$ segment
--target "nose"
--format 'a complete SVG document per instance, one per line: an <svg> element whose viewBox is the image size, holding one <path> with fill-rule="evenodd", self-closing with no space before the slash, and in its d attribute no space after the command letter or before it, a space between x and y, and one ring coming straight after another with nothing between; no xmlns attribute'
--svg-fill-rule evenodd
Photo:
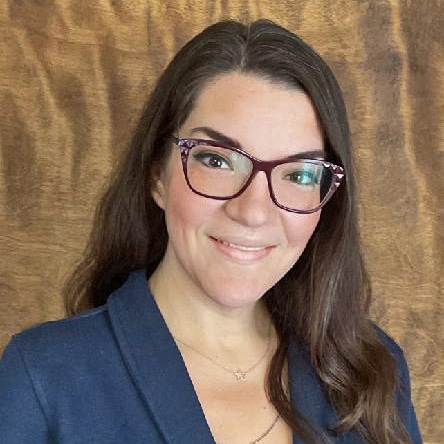
<svg viewBox="0 0 444 444"><path fill-rule="evenodd" d="M277 208L271 199L268 184L267 178L264 172L259 172L253 179L249 185L240 196L226 201L225 206L225 211L230 218L245 226L252 227L260 226L268 223L276 212Z"/></svg>

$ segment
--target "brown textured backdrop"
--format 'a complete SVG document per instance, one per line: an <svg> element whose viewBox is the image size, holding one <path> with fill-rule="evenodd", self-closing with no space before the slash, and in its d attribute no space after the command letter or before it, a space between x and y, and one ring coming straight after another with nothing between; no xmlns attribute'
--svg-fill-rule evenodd
<svg viewBox="0 0 444 444"><path fill-rule="evenodd" d="M443 0L311 0L268 2L241 0L198 1L194 0L2 0L0 6L0 92L2 117L0 127L0 350L14 333L29 325L63 316L60 290L64 279L84 247L96 199L133 126L139 109L154 81L177 48L206 25L222 18L253 19L263 17L273 19L301 35L328 60L338 77L347 100L355 146L360 187L360 216L366 255L374 287L373 317L404 347L411 369L413 396L426 444L444 443L444 412L443 261L444 129Z"/></svg>

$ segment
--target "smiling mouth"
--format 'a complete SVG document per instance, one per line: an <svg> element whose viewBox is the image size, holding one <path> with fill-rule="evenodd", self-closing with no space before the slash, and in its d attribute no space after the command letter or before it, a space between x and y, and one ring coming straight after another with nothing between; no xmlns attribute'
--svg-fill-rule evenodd
<svg viewBox="0 0 444 444"><path fill-rule="evenodd" d="M224 257L235 263L242 264L252 264L260 262L269 255L276 245L268 246L244 245L230 242L210 236L209 237L216 247L218 251L222 253Z"/></svg>
<svg viewBox="0 0 444 444"><path fill-rule="evenodd" d="M227 246L243 251L260 251L265 249L268 247L262 246L260 247L246 246L235 244L218 239L215 239L219 242Z"/></svg>
<svg viewBox="0 0 444 444"><path fill-rule="evenodd" d="M210 236L210 238L218 243L226 246L240 251L251 252L258 252L266 250L268 250L273 247L269 246L250 246L237 244L233 243L217 238Z"/></svg>

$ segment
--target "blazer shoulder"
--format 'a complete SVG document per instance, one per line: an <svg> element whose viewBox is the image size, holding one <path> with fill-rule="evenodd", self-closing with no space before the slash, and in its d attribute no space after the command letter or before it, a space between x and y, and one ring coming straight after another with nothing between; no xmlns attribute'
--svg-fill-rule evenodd
<svg viewBox="0 0 444 444"><path fill-rule="evenodd" d="M77 348L88 347L98 338L109 330L109 323L106 304L98 308L92 309L84 313L68 318L52 321L48 321L28 328L12 336L11 342L25 355L32 356L41 356L50 353L56 353L62 355Z"/></svg>
<svg viewBox="0 0 444 444"><path fill-rule="evenodd" d="M371 323L378 337L388 350L395 358L401 358L404 354L403 349L399 345L387 332L380 327L374 323Z"/></svg>
<svg viewBox="0 0 444 444"><path fill-rule="evenodd" d="M381 328L375 324L372 324L375 330L377 335L383 344L395 360L397 372L397 377L402 389L410 396L410 380L409 369L407 361L403 350L395 340Z"/></svg>

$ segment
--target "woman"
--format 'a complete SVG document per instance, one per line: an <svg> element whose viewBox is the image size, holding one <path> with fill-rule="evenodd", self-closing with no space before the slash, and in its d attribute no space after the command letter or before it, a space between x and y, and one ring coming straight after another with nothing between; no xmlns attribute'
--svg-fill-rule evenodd
<svg viewBox="0 0 444 444"><path fill-rule="evenodd" d="M99 206L86 256L66 286L67 306L71 318L30 329L13 338L5 352L0 369L0 440L4 443L241 443L421 443L411 399L407 366L400 348L368 320L369 286L360 251L349 130L341 92L329 68L312 49L292 33L269 21L258 21L248 26L228 20L209 27L182 48L162 75L148 101L129 150Z"/></svg>

